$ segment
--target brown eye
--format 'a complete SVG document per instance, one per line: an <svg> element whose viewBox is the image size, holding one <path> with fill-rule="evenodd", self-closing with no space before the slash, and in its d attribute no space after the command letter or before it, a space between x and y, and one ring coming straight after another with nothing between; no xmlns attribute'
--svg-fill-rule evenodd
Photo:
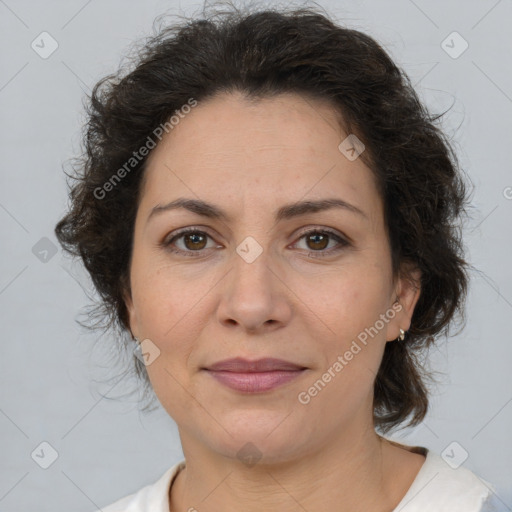
<svg viewBox="0 0 512 512"><path fill-rule="evenodd" d="M182 235L185 247L190 250L200 250L205 248L207 236L201 232L193 232Z"/></svg>
<svg viewBox="0 0 512 512"><path fill-rule="evenodd" d="M325 229L316 229L314 230L310 230L302 234L298 241L304 240L305 246L305 250L308 251L308 256L315 257L327 257L339 252L352 244L336 233ZM327 248L331 242L334 242L334 247Z"/></svg>
<svg viewBox="0 0 512 512"><path fill-rule="evenodd" d="M167 250L174 253L190 256L200 255L203 251L211 247L207 247L208 239L212 238L206 233L197 229L186 229L163 241L161 245Z"/></svg>
<svg viewBox="0 0 512 512"><path fill-rule="evenodd" d="M329 239L329 235L322 233L316 232L308 235L307 236L306 240L310 248L314 250L321 250L325 249L328 245Z"/></svg>

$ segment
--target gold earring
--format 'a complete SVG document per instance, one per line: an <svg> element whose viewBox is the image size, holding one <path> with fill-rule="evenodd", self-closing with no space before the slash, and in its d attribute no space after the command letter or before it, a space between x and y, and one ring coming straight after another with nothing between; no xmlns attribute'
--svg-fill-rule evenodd
<svg viewBox="0 0 512 512"><path fill-rule="evenodd" d="M405 337L405 332L404 330L400 328L400 334L398 338L397 337L398 341L403 341Z"/></svg>

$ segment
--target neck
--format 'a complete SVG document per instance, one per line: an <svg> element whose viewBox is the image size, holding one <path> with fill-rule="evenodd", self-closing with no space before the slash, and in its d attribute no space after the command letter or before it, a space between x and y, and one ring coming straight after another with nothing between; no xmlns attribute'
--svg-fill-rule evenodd
<svg viewBox="0 0 512 512"><path fill-rule="evenodd" d="M401 499L404 489L391 481L395 474L396 462L392 462L394 450L399 450L377 435L372 427L362 432L351 432L325 442L321 449L284 462L272 463L258 463L250 468L237 459L230 459L211 452L197 449L198 445L180 431L186 462L186 466L175 479L170 498L170 512L202 511L207 512L218 512L228 510L243 510L247 512L259 512L263 510L279 510L283 512L295 512L299 510L322 510L326 512L391 511Z"/></svg>

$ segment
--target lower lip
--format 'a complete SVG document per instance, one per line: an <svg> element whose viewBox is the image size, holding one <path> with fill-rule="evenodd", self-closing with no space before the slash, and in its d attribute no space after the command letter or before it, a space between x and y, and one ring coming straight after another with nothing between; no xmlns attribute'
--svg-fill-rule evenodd
<svg viewBox="0 0 512 512"><path fill-rule="evenodd" d="M253 372L251 373L239 373L227 371L214 371L206 370L209 374L223 384L232 389L239 391L250 393L265 392L287 383L301 375L305 370L287 371Z"/></svg>

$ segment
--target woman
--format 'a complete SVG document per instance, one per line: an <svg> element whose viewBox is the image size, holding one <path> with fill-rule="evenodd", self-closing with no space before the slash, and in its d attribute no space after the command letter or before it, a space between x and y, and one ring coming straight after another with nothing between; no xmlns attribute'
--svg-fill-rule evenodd
<svg viewBox="0 0 512 512"><path fill-rule="evenodd" d="M81 256L101 296L105 317L122 329L140 375L178 426L185 460L169 469L157 482L104 508L103 512L268 511L483 511L499 504L489 483L426 448L402 445L382 436L402 424L418 425L428 411L427 375L416 358L462 313L467 286L466 264L456 223L465 211L466 191L453 150L418 99L407 78L372 37L339 26L311 8L292 11L228 12L166 29L145 45L135 68L124 77L108 76L95 86L90 103L86 150L71 196L71 211L57 225L56 234L64 248Z"/></svg>

